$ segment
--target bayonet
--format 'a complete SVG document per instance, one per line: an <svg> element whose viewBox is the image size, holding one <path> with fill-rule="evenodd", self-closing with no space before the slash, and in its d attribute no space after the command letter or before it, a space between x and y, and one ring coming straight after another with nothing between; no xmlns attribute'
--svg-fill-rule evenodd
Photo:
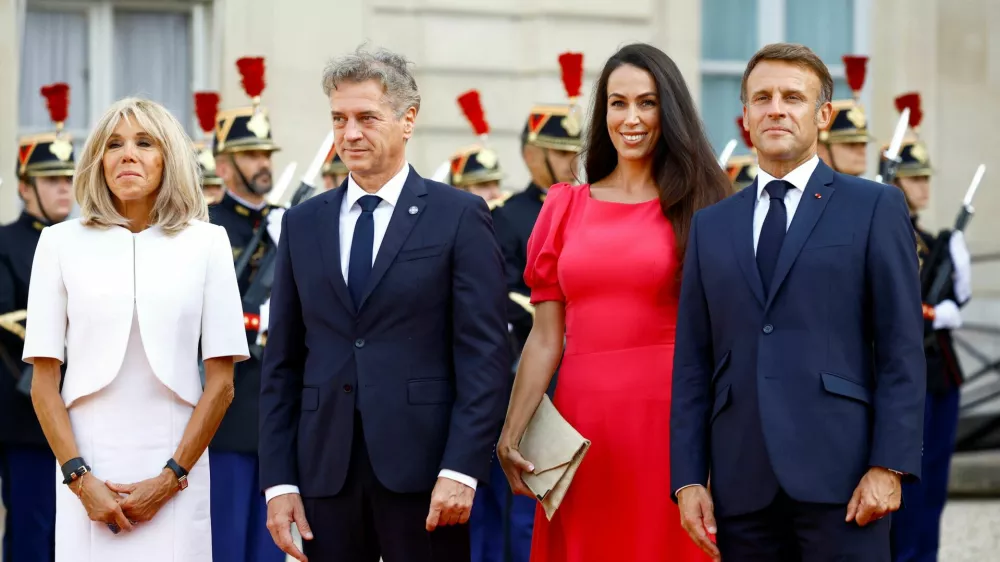
<svg viewBox="0 0 1000 562"><path fill-rule="evenodd" d="M891 183L895 178L896 172L900 163L899 156L905 134L909 123L910 110L907 106L901 113L893 134L889 147L883 155L884 157L880 163L880 173L876 176L875 181L881 183Z"/></svg>

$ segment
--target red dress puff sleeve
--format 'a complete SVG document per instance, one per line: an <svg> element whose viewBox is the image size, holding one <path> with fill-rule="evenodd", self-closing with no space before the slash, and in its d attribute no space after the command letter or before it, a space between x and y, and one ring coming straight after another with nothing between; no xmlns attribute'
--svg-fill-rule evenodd
<svg viewBox="0 0 1000 562"><path fill-rule="evenodd" d="M531 291L530 300L532 304L547 301L565 301L558 277L558 262L564 240L564 232L572 204L580 187L561 182L550 187L538 218L527 243L527 255L524 281Z"/></svg>

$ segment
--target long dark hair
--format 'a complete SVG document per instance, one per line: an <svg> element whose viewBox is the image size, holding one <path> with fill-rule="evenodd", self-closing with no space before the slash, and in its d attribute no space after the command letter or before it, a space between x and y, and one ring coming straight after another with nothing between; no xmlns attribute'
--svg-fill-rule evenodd
<svg viewBox="0 0 1000 562"><path fill-rule="evenodd" d="M657 143L653 158L653 174L658 186L661 210L673 227L679 260L683 261L693 215L698 210L722 200L731 192L731 184L721 167L708 141L694 103L681 73L675 64L664 52L650 45L638 43L623 47L607 61L596 86L584 157L587 180L592 183L608 177L617 167L618 155L607 130L608 79L613 71L623 65L631 65L649 72L655 82L659 105L661 137Z"/></svg>

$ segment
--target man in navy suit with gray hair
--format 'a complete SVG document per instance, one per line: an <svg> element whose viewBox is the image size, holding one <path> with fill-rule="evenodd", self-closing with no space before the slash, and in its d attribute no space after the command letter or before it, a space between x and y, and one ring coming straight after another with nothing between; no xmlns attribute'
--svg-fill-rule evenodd
<svg viewBox="0 0 1000 562"><path fill-rule="evenodd" d="M380 556L390 562L462 562L470 560L468 520L477 483L488 480L491 456L505 413L510 362L505 321L506 292L501 255L486 202L479 197L421 177L406 163L405 146L412 134L421 99L405 58L388 51L359 51L332 61L324 72L323 87L330 100L336 150L351 173L342 185L290 209L284 216L270 304L270 327L261 380L260 451L261 486L268 501L268 527L277 545L298 559L376 562ZM290 523L295 522L304 539L304 554L293 545Z"/></svg>
<svg viewBox="0 0 1000 562"><path fill-rule="evenodd" d="M901 479L920 477L925 381L921 308L916 241L903 196L897 188L834 172L816 157L818 131L830 121L833 83L825 64L810 50L802 45L778 44L765 46L749 62L742 83L743 122L758 152L759 171L755 182L737 194L694 215L684 268L678 316L671 417L671 477L685 530L707 552L726 561L889 561L890 514L900 506Z"/></svg>

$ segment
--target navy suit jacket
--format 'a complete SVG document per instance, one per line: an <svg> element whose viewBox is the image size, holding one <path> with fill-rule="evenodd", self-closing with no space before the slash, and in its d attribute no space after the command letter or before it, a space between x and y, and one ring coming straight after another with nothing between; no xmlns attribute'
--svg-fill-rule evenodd
<svg viewBox="0 0 1000 562"><path fill-rule="evenodd" d="M505 317L506 295L502 259L487 206L480 197L420 177L411 167L379 249L360 308L356 311L341 271L339 221L346 184L289 209L283 219L270 306L270 323L261 379L260 414L260 484L263 490L278 484L296 484L305 498L338 494L348 473L356 409L360 412L368 454L376 476L385 487L400 494L431 491L442 468L457 471L486 483L495 440L504 419L509 362Z"/></svg>
<svg viewBox="0 0 1000 562"><path fill-rule="evenodd" d="M757 193L757 182L728 199L695 213L684 265L676 336L671 421L671 489L710 482L717 513L723 516L748 513L764 508L775 497L764 483L775 480L788 495L797 501L846 505L864 473L874 465L920 477L925 384L921 305L916 242L903 195L896 188L837 173L820 162L804 191L780 251L770 295L765 295L756 264L752 224Z"/></svg>

